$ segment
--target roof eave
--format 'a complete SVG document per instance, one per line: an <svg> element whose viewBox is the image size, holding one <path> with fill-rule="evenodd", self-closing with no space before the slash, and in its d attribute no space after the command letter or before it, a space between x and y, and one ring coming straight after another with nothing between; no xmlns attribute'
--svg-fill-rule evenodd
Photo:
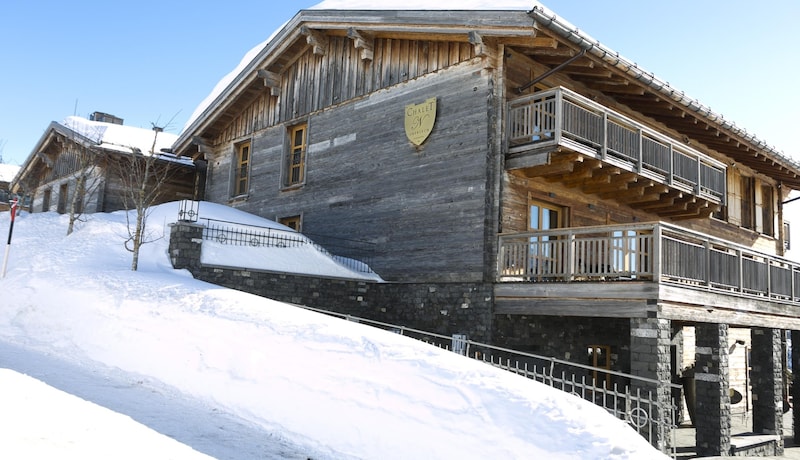
<svg viewBox="0 0 800 460"><path fill-rule="evenodd" d="M699 102L686 96L684 92L671 87L668 83L659 79L652 73L641 69L637 64L626 59L616 52L587 36L567 22L561 20L555 15L548 12L536 5L530 13L536 24L544 27L553 33L570 42L619 70L648 87L655 92L675 102L696 113L710 124L728 132L750 145L755 151L760 151L785 168L793 171L796 175L800 176L800 163L789 157L745 130L726 120L721 116Z"/></svg>

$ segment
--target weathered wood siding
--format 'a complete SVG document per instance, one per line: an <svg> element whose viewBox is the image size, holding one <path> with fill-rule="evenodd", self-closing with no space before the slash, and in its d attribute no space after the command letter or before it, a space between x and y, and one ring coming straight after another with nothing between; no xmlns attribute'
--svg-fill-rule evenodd
<svg viewBox="0 0 800 460"><path fill-rule="evenodd" d="M393 86L474 58L473 47L467 43L390 39L375 39L373 60L362 60L351 39L344 37L330 37L325 55L315 55L310 48L297 59L282 75L280 97L271 96L268 88L228 124L213 143L218 146L261 130L388 87Z"/></svg>
<svg viewBox="0 0 800 460"><path fill-rule="evenodd" d="M177 165L163 162L158 162L155 167L162 168L168 164L171 170L170 174L161 185L159 193L153 203L155 205L167 202L185 199L192 199L194 190L194 180L195 170L189 165ZM130 193L113 166L105 170L106 179L103 185L101 200L98 206L98 211L111 212L127 208L123 196ZM154 183L149 187L155 187Z"/></svg>
<svg viewBox="0 0 800 460"><path fill-rule="evenodd" d="M483 280L486 273L484 262L486 223L487 173L492 155L487 144L493 85L492 75L484 69L479 58L366 96L328 110L316 112L308 117L308 144L305 186L288 190L281 188L281 166L284 152L286 125L261 130L252 137L252 158L249 198L233 204L246 211L274 219L285 216L303 215L303 232L369 241L376 244L373 268L388 280L415 280L466 281ZM430 97L437 97L437 117L432 133L422 147L416 148L407 139L404 128L405 105L420 103ZM229 195L230 169L233 143L219 149L209 165L208 195L212 200L226 202Z"/></svg>

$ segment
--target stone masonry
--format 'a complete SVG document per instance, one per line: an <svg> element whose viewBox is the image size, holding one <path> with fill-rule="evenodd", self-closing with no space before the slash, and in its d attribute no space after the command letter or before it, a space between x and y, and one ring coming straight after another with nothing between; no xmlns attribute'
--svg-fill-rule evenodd
<svg viewBox="0 0 800 460"><path fill-rule="evenodd" d="M754 328L751 333L752 346L751 353L751 361L752 365L751 378L753 393L753 432L757 434L780 434L777 448L781 456L783 451L782 423L783 405L783 379L781 329Z"/></svg>
<svg viewBox="0 0 800 460"><path fill-rule="evenodd" d="M697 323L696 328L695 374L696 388L696 447L698 456L728 456L731 449L730 403L728 372L728 324Z"/></svg>
<svg viewBox="0 0 800 460"><path fill-rule="evenodd" d="M208 266L201 264L202 226L179 221L172 226L170 240L170 256L174 268L188 270L197 279L284 302L307 306L448 336L465 333L470 340L487 343L491 341L493 291L491 283L390 283L299 275L237 268Z"/></svg>
<svg viewBox="0 0 800 460"><path fill-rule="evenodd" d="M671 382L671 369L670 348L672 335L670 321L665 319L651 318L630 318L631 374L662 382ZM670 386L662 384L658 385L654 384L650 385L637 381L632 389L638 389L643 392L656 392L657 405L651 416L666 421L672 414L672 396ZM655 433L654 445L662 450L669 444L670 439L666 430ZM658 426L664 426L667 424L659 424ZM644 425L641 429L648 429Z"/></svg>

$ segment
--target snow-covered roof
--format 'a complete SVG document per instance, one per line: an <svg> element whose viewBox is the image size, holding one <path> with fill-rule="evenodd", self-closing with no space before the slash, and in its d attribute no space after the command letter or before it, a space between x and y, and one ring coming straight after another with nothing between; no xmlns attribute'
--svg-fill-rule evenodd
<svg viewBox="0 0 800 460"><path fill-rule="evenodd" d="M371 0L325 0L309 8L315 10L418 10L487 11L530 11L534 6L545 7L538 2L530 0L501 0L497 1L485 0L441 0L435 3L428 0L386 0L378 2ZM198 105L184 126L183 131L188 130L192 125L236 79L242 72L269 44L286 25L287 20L264 41L258 44L245 54L238 65L221 79L206 98Z"/></svg>
<svg viewBox="0 0 800 460"><path fill-rule="evenodd" d="M5 164L0 164L0 182L11 182L16 175L20 169L20 167L15 165Z"/></svg>
<svg viewBox="0 0 800 460"><path fill-rule="evenodd" d="M313 6L308 10L339 10L362 11L388 10L405 11L525 11L530 13L541 27L546 28L580 46L611 65L652 88L656 92L685 106L710 122L743 137L747 141L774 158L780 159L791 169L800 169L800 164L780 151L720 115L654 75L604 45L569 22L558 16L550 9L537 0L441 0L435 3L428 0L385 0L378 2L371 0L325 0ZM273 41L289 21L288 21L271 34L269 38L249 51L232 71L221 79L209 95L199 104L185 125L178 139L181 143L186 142L197 122L208 115L208 110L222 101L222 96L233 89L237 80L254 65L256 60L271 46Z"/></svg>
<svg viewBox="0 0 800 460"><path fill-rule="evenodd" d="M68 116L60 124L77 134L86 138L95 143L101 148L130 153L134 148L146 154L152 151L159 154L162 148L170 148L178 137L172 133L158 132L157 137L155 130L111 123L94 121L76 116ZM154 138L156 143L153 149Z"/></svg>

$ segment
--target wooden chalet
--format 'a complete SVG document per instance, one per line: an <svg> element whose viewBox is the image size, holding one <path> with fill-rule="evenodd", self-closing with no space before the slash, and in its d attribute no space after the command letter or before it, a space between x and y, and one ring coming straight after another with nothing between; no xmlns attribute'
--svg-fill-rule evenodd
<svg viewBox="0 0 800 460"><path fill-rule="evenodd" d="M800 165L693 99L589 37L538 4L533 9L493 11L301 10L231 76L230 83L202 104L173 147L176 154L206 163L205 199L233 206L312 233L369 241L375 245L371 267L391 283L467 283L490 287L491 324L482 324L492 343L675 383L683 376L683 362L695 363L698 454L721 455L730 447L729 354L732 330L746 330L749 354L760 362L741 391L747 393L755 433L781 433L785 331L800 331L800 264L784 258L785 229L782 202L800 186ZM671 404L668 386L662 395L665 408ZM684 331L691 331L694 344L684 343ZM451 333L461 332L475 326L460 324Z"/></svg>
<svg viewBox="0 0 800 460"><path fill-rule="evenodd" d="M158 168L169 168L171 172L159 192L157 203L194 197L195 183L195 169L192 163L161 150L170 148L177 135L123 125L123 119L99 112L95 112L89 119L72 116L61 122L52 122L45 131L11 184L12 192L30 197L29 208L31 212L55 211L66 214L73 202L74 193L78 193L75 203L77 213L110 212L126 208L123 196L126 187L122 177L125 162L120 161L129 155L149 155L152 150L159 156L157 162Z"/></svg>

